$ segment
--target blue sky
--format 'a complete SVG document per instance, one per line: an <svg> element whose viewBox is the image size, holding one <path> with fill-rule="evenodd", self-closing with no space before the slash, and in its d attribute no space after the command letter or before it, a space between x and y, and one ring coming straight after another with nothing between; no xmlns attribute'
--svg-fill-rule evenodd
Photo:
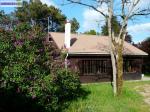
<svg viewBox="0 0 150 112"><path fill-rule="evenodd" d="M105 23L104 22L101 15L100 15L96 12L86 7L78 5L73 4L65 5L61 5L63 0L41 0L42 2L47 4L49 5L53 5L60 9L61 9L62 13L66 15L68 19L72 19L74 16L77 19L80 24L80 30L79 28L78 32L83 32L91 29L95 29L96 31L100 31L101 26ZM131 34L135 43L139 42L143 40L147 37L150 36L150 17L144 18L146 17L138 17L134 22L132 21L129 22L128 26L128 30L129 34ZM0 10L4 10L6 13L10 13L10 12L14 11L14 8L10 8L6 7L4 8L0 7Z"/></svg>

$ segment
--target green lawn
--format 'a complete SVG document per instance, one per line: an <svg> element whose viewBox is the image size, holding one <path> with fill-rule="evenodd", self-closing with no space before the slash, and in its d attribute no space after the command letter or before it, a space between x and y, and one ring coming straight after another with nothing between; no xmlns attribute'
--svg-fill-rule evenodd
<svg viewBox="0 0 150 112"><path fill-rule="evenodd" d="M92 84L82 85L83 89L90 92L86 97L78 99L78 100L71 102L71 104L65 112L150 112L150 106L148 106L145 102L144 104L143 98L140 94L135 91L135 87L139 85L148 84L150 85L150 80L149 82L144 81L146 82L126 82L124 83L124 87L123 94L119 97L114 97L112 91L112 89L110 83L102 83Z"/></svg>

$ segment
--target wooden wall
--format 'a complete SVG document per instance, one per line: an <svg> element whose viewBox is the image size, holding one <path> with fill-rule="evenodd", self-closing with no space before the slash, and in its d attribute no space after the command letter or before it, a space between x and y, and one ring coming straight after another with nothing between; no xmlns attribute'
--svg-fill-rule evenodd
<svg viewBox="0 0 150 112"><path fill-rule="evenodd" d="M106 73L94 74L81 74L79 67L82 65L81 62L81 60L106 60L110 63L107 63L107 67L110 68L111 64L111 61L109 56L71 56L67 59L69 60L69 64L68 67L75 71L78 71L79 72L80 80L83 83L97 82L112 81L112 69L107 69L107 72ZM128 57L124 57L124 63L130 60L131 62L132 63L127 63L128 65L128 70L124 71L124 75L123 76L124 80L140 80L141 78L142 62L142 58L138 57L134 57L126 56ZM132 68L129 67L131 66Z"/></svg>

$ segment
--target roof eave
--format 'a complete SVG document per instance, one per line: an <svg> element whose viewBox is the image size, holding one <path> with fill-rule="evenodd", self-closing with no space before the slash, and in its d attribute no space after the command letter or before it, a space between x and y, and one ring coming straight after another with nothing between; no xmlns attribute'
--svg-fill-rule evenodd
<svg viewBox="0 0 150 112"><path fill-rule="evenodd" d="M110 54L109 53L105 53L91 52L68 52L68 55L104 55L102 56L106 55L104 56L110 56ZM123 54L123 56L136 56L143 57L147 57L149 55L146 53L144 54Z"/></svg>

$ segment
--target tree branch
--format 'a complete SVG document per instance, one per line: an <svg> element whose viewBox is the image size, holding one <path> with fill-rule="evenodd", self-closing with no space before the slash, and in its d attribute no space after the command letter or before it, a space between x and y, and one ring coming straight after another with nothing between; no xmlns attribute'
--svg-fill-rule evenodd
<svg viewBox="0 0 150 112"><path fill-rule="evenodd" d="M129 15L129 19L133 18L135 16L145 16L150 15L150 9L144 9L136 13L133 13L130 17Z"/></svg>
<svg viewBox="0 0 150 112"><path fill-rule="evenodd" d="M99 10L95 7L92 5L87 4L80 2L72 0L66 0L72 3L83 5L91 8L98 12L105 17L107 17L107 15L103 13L103 12Z"/></svg>

